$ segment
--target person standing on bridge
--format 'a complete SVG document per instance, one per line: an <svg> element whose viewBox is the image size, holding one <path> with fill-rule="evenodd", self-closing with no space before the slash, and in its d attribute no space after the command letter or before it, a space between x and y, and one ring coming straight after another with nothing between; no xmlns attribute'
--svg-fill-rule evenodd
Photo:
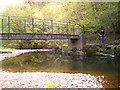
<svg viewBox="0 0 120 90"><path fill-rule="evenodd" d="M105 37L105 32L106 31L102 30L101 31L99 34L102 44L103 44L106 38Z"/></svg>

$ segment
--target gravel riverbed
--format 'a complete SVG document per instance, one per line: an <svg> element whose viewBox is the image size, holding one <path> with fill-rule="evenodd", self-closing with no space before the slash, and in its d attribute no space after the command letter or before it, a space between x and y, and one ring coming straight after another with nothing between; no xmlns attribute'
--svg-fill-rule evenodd
<svg viewBox="0 0 120 90"><path fill-rule="evenodd" d="M92 76L89 74L76 73L76 74L60 73L55 73L39 72L27 72L21 73L17 72L19 73L6 72L2 70L0 70L1 79L0 82L2 86L2 88L47 88L51 87L52 86L50 85L51 86L47 85L49 84L54 84L52 85L53 87L62 88L102 88L102 85L99 81L98 83L98 78L100 82L102 79L99 77L101 76ZM47 84L46 83L47 83L49 83Z"/></svg>

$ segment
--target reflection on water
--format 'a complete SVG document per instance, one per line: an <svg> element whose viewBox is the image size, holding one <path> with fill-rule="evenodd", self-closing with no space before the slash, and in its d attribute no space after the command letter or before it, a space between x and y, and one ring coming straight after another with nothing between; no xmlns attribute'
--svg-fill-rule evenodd
<svg viewBox="0 0 120 90"><path fill-rule="evenodd" d="M87 73L95 75L104 75L105 77L105 81L109 82L111 84L105 83L102 84L106 87L117 87L118 85L118 60L110 58L103 57L89 56L90 57L77 56L63 55L54 53L46 52L35 52L33 53L28 53L24 54L14 57L7 58L1 62L3 66L2 65L3 70L13 72L37 72L41 71L45 72L60 72L77 73Z"/></svg>

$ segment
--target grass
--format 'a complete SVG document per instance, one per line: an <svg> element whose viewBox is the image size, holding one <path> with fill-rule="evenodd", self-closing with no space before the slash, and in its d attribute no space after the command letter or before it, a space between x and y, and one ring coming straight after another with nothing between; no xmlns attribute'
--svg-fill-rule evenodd
<svg viewBox="0 0 120 90"><path fill-rule="evenodd" d="M9 48L0 48L0 51L15 51L17 49Z"/></svg>

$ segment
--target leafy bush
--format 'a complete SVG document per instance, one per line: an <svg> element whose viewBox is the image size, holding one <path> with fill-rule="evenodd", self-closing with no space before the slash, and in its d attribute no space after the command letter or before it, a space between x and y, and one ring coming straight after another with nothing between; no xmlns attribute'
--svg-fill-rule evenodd
<svg viewBox="0 0 120 90"><path fill-rule="evenodd" d="M98 52L106 53L107 55L108 51L108 50L104 48L100 48L99 47Z"/></svg>

